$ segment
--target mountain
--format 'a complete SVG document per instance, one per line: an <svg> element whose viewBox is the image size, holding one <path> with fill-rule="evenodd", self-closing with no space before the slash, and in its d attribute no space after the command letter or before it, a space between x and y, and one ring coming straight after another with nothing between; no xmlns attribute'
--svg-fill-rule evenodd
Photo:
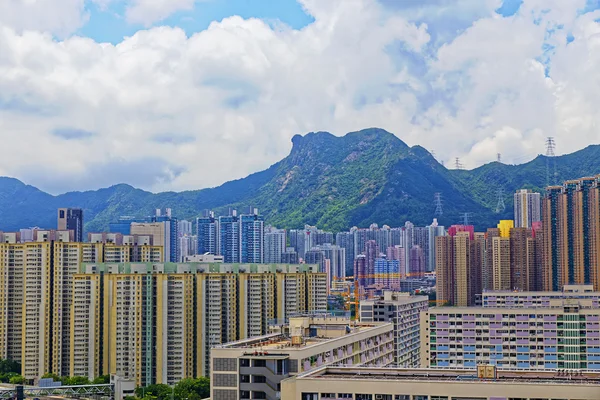
<svg viewBox="0 0 600 400"><path fill-rule="evenodd" d="M282 228L301 228L305 223L336 231L345 230L352 226L365 227L374 222L380 225L401 226L407 219L418 225L429 224L434 216L434 195L441 192L443 200L443 215L438 219L446 226L461 222L461 213L469 212L471 220L480 230L495 225L499 219L512 218L512 193L521 187L542 191L547 181L547 157L539 156L524 165L509 165L493 162L472 170L449 170L437 162L430 153L420 146L409 147L394 135L381 129L371 128L338 137L326 132L315 132L293 137L291 154L265 170L214 188L181 192L151 193L122 184L94 191L72 192L54 196L12 178L0 178L0 229L7 231L32 226L51 228L56 227L56 209L60 207L80 207L84 209L87 231L107 230L109 222L123 215L143 216L152 214L155 208L170 207L178 217L192 220L205 209L212 209L219 213L233 207L241 211L247 206L259 207L269 223ZM555 158L556 175L551 178L556 182L600 173L600 145L592 145L580 151ZM500 189L507 209L499 214L495 213Z"/></svg>

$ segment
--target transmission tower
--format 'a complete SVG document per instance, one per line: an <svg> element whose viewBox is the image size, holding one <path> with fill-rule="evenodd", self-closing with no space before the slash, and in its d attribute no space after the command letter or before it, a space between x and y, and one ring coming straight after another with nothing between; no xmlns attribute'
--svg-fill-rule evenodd
<svg viewBox="0 0 600 400"><path fill-rule="evenodd" d="M545 142L546 146L546 152L547 186L555 184L555 180L557 175L556 169L555 152L555 145L556 147L555 141L553 137L548 137ZM553 173L550 172L553 168ZM550 167L552 163L552 168Z"/></svg>
<svg viewBox="0 0 600 400"><path fill-rule="evenodd" d="M497 162L500 163L501 163L501 153L497 153Z"/></svg>
<svg viewBox="0 0 600 400"><path fill-rule="evenodd" d="M437 217L439 217L443 215L442 204L442 196L440 192L434 194L434 198L435 210L434 215Z"/></svg>
<svg viewBox="0 0 600 400"><path fill-rule="evenodd" d="M461 170L463 169L463 165L461 164L460 159L461 158L457 157L455 159L455 169Z"/></svg>
<svg viewBox="0 0 600 400"><path fill-rule="evenodd" d="M503 194L503 190L502 188L498 188L497 195L498 200L496 208L496 213L498 214L504 212L506 208L505 206Z"/></svg>
<svg viewBox="0 0 600 400"><path fill-rule="evenodd" d="M470 212L465 212L461 214L462 221L464 226L470 225L472 215L474 214Z"/></svg>

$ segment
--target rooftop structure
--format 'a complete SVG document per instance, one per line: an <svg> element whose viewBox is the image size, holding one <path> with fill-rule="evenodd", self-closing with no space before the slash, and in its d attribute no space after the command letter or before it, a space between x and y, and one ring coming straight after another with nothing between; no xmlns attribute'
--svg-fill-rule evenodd
<svg viewBox="0 0 600 400"><path fill-rule="evenodd" d="M543 400L559 399L568 400L597 400L600 394L600 373L560 374L554 372L504 371L496 371L490 367L482 368L476 373L471 370L412 369L340 367L328 366L282 381L282 398L286 400L352 399L359 400L463 400L467 399L488 400L530 399Z"/></svg>
<svg viewBox="0 0 600 400"><path fill-rule="evenodd" d="M360 365L383 366L393 364L393 343L392 324L355 324L346 317L338 317L325 314L293 317L289 319L289 325L280 327L281 332L213 347L211 354L211 398L215 400L260 398L273 400L281 398L280 387L281 381L289 377L332 363L340 363L346 365Z"/></svg>
<svg viewBox="0 0 600 400"><path fill-rule="evenodd" d="M486 291L479 296L478 303L485 307L508 308L560 308L564 306L564 301L569 299L577 301L580 308L598 308L600 300L600 292L594 290L593 285L565 285L562 291Z"/></svg>

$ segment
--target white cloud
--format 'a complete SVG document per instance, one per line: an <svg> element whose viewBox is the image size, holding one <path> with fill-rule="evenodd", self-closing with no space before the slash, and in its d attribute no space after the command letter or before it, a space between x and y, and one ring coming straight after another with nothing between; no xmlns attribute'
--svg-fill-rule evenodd
<svg viewBox="0 0 600 400"><path fill-rule="evenodd" d="M84 9L84 0L2 0L0 3L0 27L7 26L12 28L19 32L30 30L34 30L52 33L60 37L65 37L73 32L83 25L87 21L88 16Z"/></svg>
<svg viewBox="0 0 600 400"><path fill-rule="evenodd" d="M212 186L265 168L288 154L293 134L326 129L338 135L374 125L390 130L411 145L420 144L435 151L438 158L448 161L460 156L467 168L492 160L501 151L505 162L521 161L542 151L545 136L555 136L559 152L572 151L599 140L598 127L600 51L600 26L594 13L579 15L580 3L555 0L549 13L540 10L548 1L526 0L518 14L506 19L494 13L498 1L459 3L475 19L463 30L444 36L443 18L420 18L419 9L389 8L374 0L329 1L301 0L304 7L316 21L299 31L283 26L272 27L260 20L232 17L211 24L208 29L188 38L180 28L159 27L140 31L115 46L76 36L60 41L40 32L33 32L0 19L0 83L0 175L14 176L53 191L90 188L122 181L153 190L180 190ZM158 0L142 22L150 22L169 12ZM447 1L428 1L425 6L447 16ZM567 46L566 38L569 33L576 39ZM182 7L194 3L172 1ZM39 31L56 29L40 26Z"/></svg>
<svg viewBox="0 0 600 400"><path fill-rule="evenodd" d="M154 23L162 21L174 13L180 11L188 11L193 9L196 4L206 0L91 0L102 9L106 9L110 5L116 3L125 3L125 15L126 19L129 23L140 24L150 28Z"/></svg>

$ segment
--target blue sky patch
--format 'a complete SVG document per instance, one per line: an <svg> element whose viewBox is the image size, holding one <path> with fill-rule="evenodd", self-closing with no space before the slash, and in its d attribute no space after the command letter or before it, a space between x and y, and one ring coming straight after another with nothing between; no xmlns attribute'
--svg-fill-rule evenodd
<svg viewBox="0 0 600 400"><path fill-rule="evenodd" d="M78 140L90 138L96 136L96 133L88 131L82 129L72 128L56 128L51 133L55 136L59 137L66 140Z"/></svg>

